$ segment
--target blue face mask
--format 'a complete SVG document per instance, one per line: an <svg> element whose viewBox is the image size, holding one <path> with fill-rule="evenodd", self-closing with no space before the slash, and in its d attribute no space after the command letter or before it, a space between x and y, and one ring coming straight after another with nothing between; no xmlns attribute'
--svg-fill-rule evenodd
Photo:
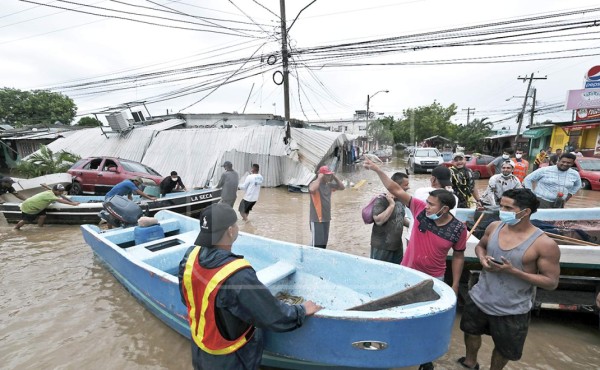
<svg viewBox="0 0 600 370"><path fill-rule="evenodd" d="M516 214L523 212L524 210L521 211L516 213L515 212L505 211L500 210L499 212L499 216L500 220L511 226L517 224L521 221L522 217L520 218L516 218Z"/></svg>
<svg viewBox="0 0 600 370"><path fill-rule="evenodd" d="M433 214L425 216L428 218L433 221L434 221L440 218L441 216L440 212L442 212L443 208L443 206L438 213Z"/></svg>

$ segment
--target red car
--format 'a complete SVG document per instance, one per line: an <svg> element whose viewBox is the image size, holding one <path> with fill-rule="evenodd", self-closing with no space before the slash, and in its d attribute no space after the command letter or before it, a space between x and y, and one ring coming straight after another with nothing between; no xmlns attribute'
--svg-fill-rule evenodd
<svg viewBox="0 0 600 370"><path fill-rule="evenodd" d="M582 189L591 190L600 190L600 158L581 157L577 157L574 165L573 169L577 170L580 176L582 184ZM549 163L542 163L539 167L547 167Z"/></svg>
<svg viewBox="0 0 600 370"><path fill-rule="evenodd" d="M80 160L73 165L67 172L73 176L72 184L69 193L72 194L92 194L101 195L105 194L115 185L126 179L130 179L138 176L143 179L146 184L155 183L158 187L163 178L157 171L141 163L123 159L111 157L91 157Z"/></svg>
<svg viewBox="0 0 600 370"><path fill-rule="evenodd" d="M480 179L489 178L490 176L487 166L489 163L493 161L496 157L493 156L480 154L476 155L470 154L466 154L465 157L466 162L465 166L473 171L474 179ZM443 163L447 167L452 167L454 162L448 161Z"/></svg>

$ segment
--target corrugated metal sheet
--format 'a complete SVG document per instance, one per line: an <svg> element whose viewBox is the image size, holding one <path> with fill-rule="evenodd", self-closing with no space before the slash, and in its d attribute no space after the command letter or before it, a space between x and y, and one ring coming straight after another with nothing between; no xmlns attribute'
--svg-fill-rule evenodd
<svg viewBox="0 0 600 370"><path fill-rule="evenodd" d="M148 130L134 129L123 134L111 133L105 136L99 127L75 131L66 137L59 139L48 145L51 150L55 152L63 150L80 155L81 157L98 156L111 156L128 159L135 161L141 162L144 156L146 150L150 144L156 131Z"/></svg>
<svg viewBox="0 0 600 370"><path fill-rule="evenodd" d="M347 140L345 134L301 129L292 129L292 137L295 141L298 149L295 155L288 156L284 142L285 131L283 127L261 126L227 129L165 129L169 125L156 126L160 130L152 130L152 125L135 129L123 135L110 134L106 138L98 128L79 131L50 144L49 148L54 151L66 150L84 157L91 156L114 156L138 161L150 166L165 176L173 170L177 171L187 186L203 186L212 181L213 185L217 183L223 171L222 163L227 160L231 161L235 170L242 176L248 171L252 163L258 163L265 179L264 186L271 187L290 184L307 185L314 177L316 167L322 163L329 162L336 146L342 147Z"/></svg>
<svg viewBox="0 0 600 370"><path fill-rule="evenodd" d="M184 126L186 122L184 120L178 119L169 119L169 120L149 125L145 126L139 127L136 126L136 129L147 129L155 131L162 131L170 129L179 126Z"/></svg>
<svg viewBox="0 0 600 370"><path fill-rule="evenodd" d="M39 140L50 139L52 140L57 138L63 136L62 133L52 133L44 132L42 133L33 133L26 135L20 136L6 137L2 139L7 140L16 140L14 141L23 140Z"/></svg>

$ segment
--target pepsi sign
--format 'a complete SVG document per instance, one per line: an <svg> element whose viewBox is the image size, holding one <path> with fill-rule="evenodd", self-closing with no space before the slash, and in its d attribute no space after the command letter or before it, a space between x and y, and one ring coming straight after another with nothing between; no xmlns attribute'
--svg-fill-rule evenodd
<svg viewBox="0 0 600 370"><path fill-rule="evenodd" d="M586 81L591 82L600 82L600 64L599 66L595 66L590 69L587 73L585 77Z"/></svg>
<svg viewBox="0 0 600 370"><path fill-rule="evenodd" d="M586 80L584 88L600 88L600 81L587 81Z"/></svg>

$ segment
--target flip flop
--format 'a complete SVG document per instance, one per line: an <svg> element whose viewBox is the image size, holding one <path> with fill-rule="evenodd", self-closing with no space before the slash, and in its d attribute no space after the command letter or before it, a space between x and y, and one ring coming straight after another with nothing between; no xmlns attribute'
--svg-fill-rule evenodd
<svg viewBox="0 0 600 370"><path fill-rule="evenodd" d="M457 360L457 362L463 366L465 368L475 370L479 370L480 368L478 363L476 363L474 367L470 367L464 364L464 362L466 359L466 357L462 357Z"/></svg>

